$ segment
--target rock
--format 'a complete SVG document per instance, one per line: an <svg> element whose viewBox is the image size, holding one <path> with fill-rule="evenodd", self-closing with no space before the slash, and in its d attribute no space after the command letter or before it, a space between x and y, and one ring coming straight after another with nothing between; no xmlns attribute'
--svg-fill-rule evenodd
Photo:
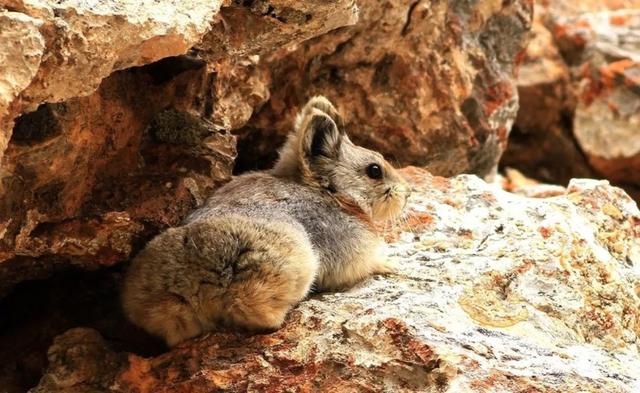
<svg viewBox="0 0 640 393"><path fill-rule="evenodd" d="M353 27L339 29L294 47L286 47L264 60L271 73L271 98L243 129L239 130L240 168L267 167L275 157L275 149L289 130L296 111L313 94L325 94L342 110L349 131L357 142L378 150L400 164L422 165L439 174L448 175L470 172L484 176L492 172L503 149L517 109L517 94L513 78L515 67L526 43L532 14L532 2L526 0L469 2L465 1L441 2L366 0L359 2L361 13L359 22Z"/></svg>
<svg viewBox="0 0 640 393"><path fill-rule="evenodd" d="M245 1L236 0L227 2L220 12L219 18L206 35L193 49L202 58L214 63L222 59L266 55L283 46L292 45L323 34L340 27L352 25L358 21L358 7L355 0L306 1L278 0L274 1L260 0Z"/></svg>
<svg viewBox="0 0 640 393"><path fill-rule="evenodd" d="M44 49L44 40L38 30L41 25L41 21L20 13L10 12L0 12L0 49L0 159L9 142L10 134L5 131L11 128L11 115L16 112L14 99L27 87L36 74L42 58Z"/></svg>
<svg viewBox="0 0 640 393"><path fill-rule="evenodd" d="M4 176L0 209L2 227L0 255L0 294L24 279L45 277L56 269L68 265L91 269L115 264L128 259L139 243L166 226L178 224L183 216L195 208L214 187L229 179L235 156L235 140L227 131L188 112L193 109L192 100L200 96L207 73L205 64L196 63L163 83L154 82L154 69L124 71L107 78L92 96L72 99L60 104L48 104L17 120L12 141L6 152L3 166ZM174 133L186 134L187 127L199 127L199 133L189 141L177 141L162 133L169 126Z"/></svg>
<svg viewBox="0 0 640 393"><path fill-rule="evenodd" d="M193 0L179 1L172 0L132 2L103 1L99 2L12 0L0 8L0 22L3 26L0 57L4 61L1 70L0 98L0 159L11 136L12 121L18 114L35 110L42 102L54 103L93 93L103 79L115 71L151 63L164 58L186 54L192 47L210 61L223 59L228 62L252 55L266 53L285 44L296 43L338 27L354 23L357 19L357 8L353 0L333 0L301 5L293 1L274 2L275 7L263 1L251 2L253 6L243 6L242 2Z"/></svg>
<svg viewBox="0 0 640 393"><path fill-rule="evenodd" d="M566 188L558 185L540 183L539 181L527 177L517 170L512 168L507 167L504 169L505 177L498 175L493 181L505 190L515 194L531 198L544 198L566 194Z"/></svg>
<svg viewBox="0 0 640 393"><path fill-rule="evenodd" d="M7 6L10 11L1 11L3 35L13 39L20 45L2 45L3 70L2 77L11 80L21 75L11 92L0 91L0 124L5 138L9 140L11 120L19 113L31 111L44 102L60 102L73 97L85 96L95 91L101 81L114 71L150 63L163 58L183 54L203 37L220 6L220 1L192 0L188 1L98 2L14 0ZM7 23L7 19L20 20L23 24ZM29 66L23 71L25 57ZM14 101L19 92L18 102ZM8 112L7 107L14 109Z"/></svg>
<svg viewBox="0 0 640 393"><path fill-rule="evenodd" d="M570 68L565 62L555 44L553 35L544 25L544 14L537 13L533 26L533 38L527 48L523 62L518 72L517 82L520 101L520 108L509 138L508 146L501 160L501 165L508 167L516 167L526 172L528 175L547 182L566 184L572 177L593 177L595 173L577 145L570 126L575 110L575 94L571 82Z"/></svg>
<svg viewBox="0 0 640 393"><path fill-rule="evenodd" d="M160 230L176 224L216 187L230 178L236 155L235 137L229 131L246 123L256 107L269 98L267 70L258 66L259 58L285 44L293 44L342 25L356 22L357 8L352 0L305 2L279 1L262 14L256 1L250 8L247 2L215 2L195 1L91 2L14 0L0 10L0 61L0 158L0 243L0 298L17 282L49 276L53 272L71 266L91 270L124 262L147 240Z"/></svg>
<svg viewBox="0 0 640 393"><path fill-rule="evenodd" d="M591 39L585 43L582 56L588 59L580 66L581 76L579 100L574 121L574 132L577 141L596 171L607 178L620 183L640 184L640 122L640 9L620 11L612 13L588 14L576 19L564 22L562 26L586 26L581 33L576 27L566 34L575 40L580 34L588 34Z"/></svg>
<svg viewBox="0 0 640 393"><path fill-rule="evenodd" d="M59 372L55 376L46 376L42 382L54 384L66 392L100 392L96 387L109 382L118 372L118 366L122 364L125 356L121 354L115 354L111 352L99 333L91 329L76 328L69 331L65 334L56 338L48 353L49 362L54 367L58 367ZM80 390L76 387L81 384L87 384ZM54 377L55 381L47 381L47 377ZM86 362L86 358L94 359L94 362Z"/></svg>
<svg viewBox="0 0 640 393"><path fill-rule="evenodd" d="M49 353L49 369L33 392L114 392L307 391L344 391L555 392L578 391L634 392L639 390L640 276L640 212L634 202L620 189L609 186L606 181L573 180L564 195L536 200L511 194L467 174L450 179L431 176L421 170L409 168L403 171L415 186L406 221L388 231L390 257L397 262L398 273L373 277L345 292L318 294L304 301L290 313L283 328L273 333L252 335L227 332L213 333L184 343L154 358L113 350L90 329L74 329L57 338Z"/></svg>
<svg viewBox="0 0 640 393"><path fill-rule="evenodd" d="M529 175L545 181L565 184L572 177L606 177L636 196L640 180L637 174L640 161L640 138L638 134L640 106L640 47L637 42L640 35L640 1L623 1L551 2L539 9L538 22L533 26L537 34L527 53L518 82L522 104L503 165L521 168Z"/></svg>

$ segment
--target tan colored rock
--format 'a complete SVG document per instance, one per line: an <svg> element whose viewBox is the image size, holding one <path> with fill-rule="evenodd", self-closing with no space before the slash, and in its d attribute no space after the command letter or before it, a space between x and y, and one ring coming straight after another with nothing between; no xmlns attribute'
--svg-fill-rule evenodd
<svg viewBox="0 0 640 393"><path fill-rule="evenodd" d="M42 23L41 21L20 13L0 10L0 149L0 159L9 142L10 135L8 131L12 124L11 117L16 111L15 99L31 82L38 70L44 51L44 40L38 30Z"/></svg>
<svg viewBox="0 0 640 393"><path fill-rule="evenodd" d="M209 69L213 71L211 81L215 86L215 101L211 104L210 113L205 110L204 116L217 119L230 129L236 129L245 125L253 113L255 107L260 107L269 97L271 76L269 70L261 64L261 56L269 54L286 45L294 45L337 28L354 24L358 19L358 8L354 0L306 1L277 0L273 1L258 0L249 2L234 1L222 7L218 18L201 42L192 48L191 53L201 59L207 61Z"/></svg>
<svg viewBox="0 0 640 393"><path fill-rule="evenodd" d="M531 198L545 198L562 195L566 194L566 188L558 185L541 183L535 179L529 178L514 168L508 167L504 168L505 176L496 176L495 183L501 186L505 190L520 195Z"/></svg>
<svg viewBox="0 0 640 393"><path fill-rule="evenodd" d="M31 108L43 102L59 102L72 97L82 96L92 93L103 79L114 71L150 63L166 57L184 54L202 38L215 14L219 11L220 1L189 0L185 1L101 1L92 3L70 0L66 1L47 2L51 9L51 19L43 21L43 33L48 46L40 71L33 82L22 96Z"/></svg>
<svg viewBox="0 0 640 393"><path fill-rule="evenodd" d="M320 1L303 3L287 0L270 2L256 1L250 7L228 1L222 14L218 15L222 2L198 0L178 1L174 0L152 1L106 1L90 2L74 1L12 0L5 5L11 12L2 12L7 15L18 15L38 27L28 33L8 22L3 27L3 34L18 43L32 35L46 46L38 51L43 60L32 67L27 79L22 75L10 92L0 91L0 122L4 143L0 143L0 158L11 135L12 121L18 114L35 110L39 104L60 102L74 97L85 96L95 91L101 81L115 71L151 63L163 58L185 54L192 48L211 62L235 60L251 55L267 53L280 46L299 42L341 26L355 23L357 19L357 8L353 0ZM0 57L7 60L6 79L15 80L23 73L22 57L33 57L33 50L27 45L20 45ZM34 66L37 71L33 76Z"/></svg>
<svg viewBox="0 0 640 393"><path fill-rule="evenodd" d="M303 1L281 0L263 0L241 1L227 1L220 13L219 18L199 44L192 49L201 57L213 63L226 58L240 58L268 54L285 45L293 45L326 33L337 28L355 24L358 20L358 7L355 0L321 0Z"/></svg>
<svg viewBox="0 0 640 393"><path fill-rule="evenodd" d="M0 259L1 293L20 280L48 275L53 267L71 264L89 269L111 265L128 259L137 243L162 228L179 223L183 216L196 207L213 188L229 178L235 156L235 140L229 132L191 114L194 99L203 102L208 89L202 89L208 79L205 64L196 63L164 83L154 82L156 69L119 72L105 80L93 95L43 107L17 120L12 141L5 155L5 175L0 201L0 221L3 227L0 243Z"/></svg>
<svg viewBox="0 0 640 393"><path fill-rule="evenodd" d="M591 177L595 175L588 162L576 144L570 125L575 109L576 101L569 68L555 45L553 35L544 25L544 14L538 13L533 24L533 36L517 76L518 92L520 99L520 108L509 138L507 149L502 157L501 164L506 167L516 167L533 177L548 182L566 185L572 177Z"/></svg>
<svg viewBox="0 0 640 393"><path fill-rule="evenodd" d="M574 122L574 132L577 141L592 165L599 173L608 178L621 183L640 184L640 111L640 9L634 11L628 10L612 13L588 14L577 19L557 23L569 30L573 27L574 36L567 32L569 38L577 39L577 26L588 26L582 29L592 35L591 40L585 44L584 55L587 59L581 67L580 99L576 111Z"/></svg>
<svg viewBox="0 0 640 393"><path fill-rule="evenodd" d="M386 233L395 239L388 245L389 256L398 263L397 274L372 277L349 291L315 295L300 304L289 315L283 328L270 334L215 333L189 341L159 356L145 357L114 350L94 330L74 329L58 337L49 351L49 369L33 392L209 392L213 391L402 392L635 392L640 389L639 316L640 212L634 202L620 190L601 181L573 180L565 195L536 200L508 193L473 176L461 176L448 180L411 168L404 170L415 186L406 223Z"/></svg>
<svg viewBox="0 0 640 393"><path fill-rule="evenodd" d="M3 34L12 34L14 42L22 43L16 49L19 53L9 53L0 56L7 59L6 73L2 77L14 79L14 74L24 67L21 59L25 56L33 56L28 40L40 41L38 69L35 75L31 72L28 84L0 101L0 131L6 139L10 139L12 119L20 113L35 110L39 104L46 102L59 102L75 97L91 94L103 79L116 70L147 64L166 57L183 54L201 39L219 8L221 2L200 0L186 1L100 1L96 2L27 0L10 2L7 7L26 13L22 18L31 19L39 30L26 33L11 24L2 25ZM7 146L0 145L0 158ZM18 103L13 103L16 93L20 93ZM4 12L5 16L19 12ZM11 111L5 109L9 104L13 107ZM2 51L7 50L3 44Z"/></svg>
<svg viewBox="0 0 640 393"><path fill-rule="evenodd" d="M547 2L537 8L538 22L533 26L537 36L529 48L519 78L519 90L522 104L503 165L521 168L529 175L545 181L565 184L572 177L605 177L624 187L629 192L636 196L640 179L637 175L640 158L639 121L640 101L639 87L640 57L640 1L621 1Z"/></svg>
<svg viewBox="0 0 640 393"><path fill-rule="evenodd" d="M271 99L239 133L240 167L249 168L268 165L276 147L289 130L294 114L310 95L319 94L327 95L342 111L353 139L362 144L379 150L400 164L424 165L436 173L449 175L464 172L471 172L486 175L492 172L502 151L517 109L517 95L513 78L516 63L525 45L531 20L532 3L525 0L514 1L448 2L366 0L359 3L361 10L360 20L355 26L334 31L295 47L287 47L265 60L272 75Z"/></svg>

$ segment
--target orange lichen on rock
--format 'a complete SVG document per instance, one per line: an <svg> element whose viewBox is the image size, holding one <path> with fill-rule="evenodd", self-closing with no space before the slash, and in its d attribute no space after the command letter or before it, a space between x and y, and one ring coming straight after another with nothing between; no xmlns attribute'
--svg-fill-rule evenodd
<svg viewBox="0 0 640 393"><path fill-rule="evenodd" d="M547 227L541 226L538 230L544 239L545 237L545 239L550 237L552 233L552 229Z"/></svg>
<svg viewBox="0 0 640 393"><path fill-rule="evenodd" d="M159 380L151 373L152 365L148 359L142 358L131 353L128 357L128 367L119 377L128 389L142 393L149 393L156 392L158 388L158 384Z"/></svg>

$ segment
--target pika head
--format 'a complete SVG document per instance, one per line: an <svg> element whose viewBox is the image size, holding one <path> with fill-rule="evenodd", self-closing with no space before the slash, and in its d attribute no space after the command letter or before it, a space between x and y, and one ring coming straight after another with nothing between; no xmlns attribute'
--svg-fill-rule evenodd
<svg viewBox="0 0 640 393"><path fill-rule="evenodd" d="M280 157L273 170L274 175L293 179L309 186L322 188L333 195L338 199L355 205L375 221L393 219L401 213L406 203L410 189L402 177L380 153L355 145L345 133L343 121L336 109L325 97L316 96L309 101L297 116L294 130L289 136L280 153Z"/></svg>

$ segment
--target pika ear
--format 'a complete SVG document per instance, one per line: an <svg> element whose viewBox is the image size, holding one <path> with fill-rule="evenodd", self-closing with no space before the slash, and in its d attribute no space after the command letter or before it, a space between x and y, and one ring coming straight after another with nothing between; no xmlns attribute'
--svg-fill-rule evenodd
<svg viewBox="0 0 640 393"><path fill-rule="evenodd" d="M302 141L302 150L305 157L310 158L321 156L332 158L337 158L343 135L332 118L325 113L313 108L303 124L301 143Z"/></svg>
<svg viewBox="0 0 640 393"><path fill-rule="evenodd" d="M307 102L296 118L295 129L299 132L301 131L301 127L308 116L315 110L322 112L329 116L334 122L340 131L344 130L344 122L340 114L328 99L323 96L314 96Z"/></svg>
<svg viewBox="0 0 640 393"><path fill-rule="evenodd" d="M313 96L308 102L305 106L305 109L310 108L314 108L319 110L327 114L334 122L337 126L339 130L344 130L344 123L342 118L339 113L330 101L326 97L322 96Z"/></svg>

